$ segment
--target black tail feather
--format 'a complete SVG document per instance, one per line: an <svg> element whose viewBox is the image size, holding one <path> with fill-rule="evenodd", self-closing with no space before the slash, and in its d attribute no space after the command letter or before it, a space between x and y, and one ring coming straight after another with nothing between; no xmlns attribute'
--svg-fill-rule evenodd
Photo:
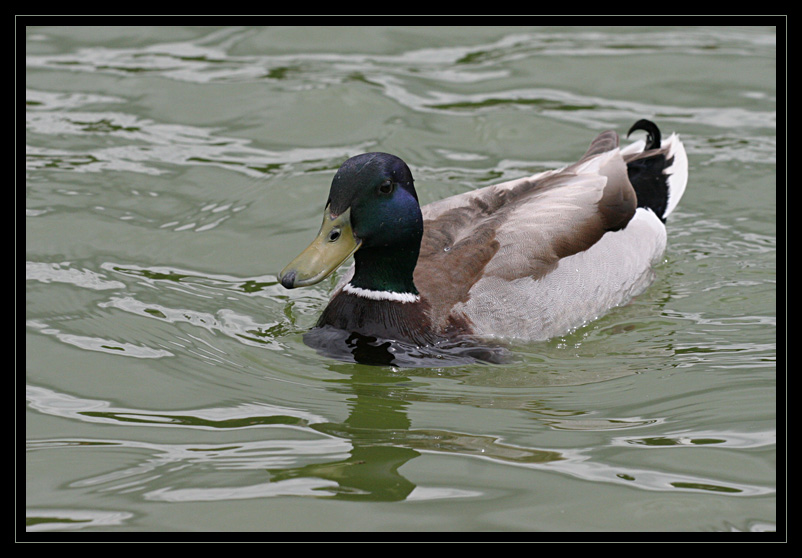
<svg viewBox="0 0 802 558"><path fill-rule="evenodd" d="M664 223L667 208L669 191L668 176L664 171L673 164L673 158L667 159L664 151L647 152L661 148L662 143L660 129L650 120L640 119L630 129L627 136L637 129L647 132L647 138L644 152L627 161L628 177L634 188L638 199L638 207L650 208Z"/></svg>
<svg viewBox="0 0 802 558"><path fill-rule="evenodd" d="M627 133L627 138L631 135L633 131L640 130L647 132L647 136L646 145L644 150L649 150L659 148L662 142L659 128L652 122L646 119L642 119L633 124Z"/></svg>

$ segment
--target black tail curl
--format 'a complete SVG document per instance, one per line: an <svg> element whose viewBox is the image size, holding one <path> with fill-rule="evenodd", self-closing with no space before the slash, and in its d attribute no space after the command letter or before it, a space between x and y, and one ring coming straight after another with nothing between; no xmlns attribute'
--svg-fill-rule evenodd
<svg viewBox="0 0 802 558"><path fill-rule="evenodd" d="M633 124L627 133L627 138L631 135L633 131L640 130L645 131L647 134L646 144L644 150L649 150L661 147L661 134L659 128L652 122L646 119L642 119Z"/></svg>
<svg viewBox="0 0 802 558"><path fill-rule="evenodd" d="M664 151L652 151L660 148L662 143L661 134L657 125L647 119L641 119L634 124L628 132L627 137L634 131L641 130L647 133L646 143L643 152L626 160L628 176L635 190L638 200L638 207L649 208L664 222L668 201L669 189L668 176L664 171L673 164L673 157L668 159Z"/></svg>

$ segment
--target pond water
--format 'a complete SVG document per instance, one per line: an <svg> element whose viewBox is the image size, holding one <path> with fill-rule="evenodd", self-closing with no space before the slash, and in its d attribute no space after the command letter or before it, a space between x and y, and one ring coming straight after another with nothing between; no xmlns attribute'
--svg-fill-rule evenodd
<svg viewBox="0 0 802 558"><path fill-rule="evenodd" d="M25 501L27 532L326 532L441 532L681 531L706 532L783 530L777 516L776 221L776 33L774 27L419 27L65 27L26 28L25 361ZM275 276L315 235L332 176L344 158L367 150L397 153L411 166L422 203L574 162L598 133L611 128L622 133L643 117L681 135L689 156L689 185L668 223L668 250L649 291L593 322L549 342L511 345L504 364L463 362L415 367L357 365L318 354L303 343L342 271L315 287L287 291Z"/></svg>

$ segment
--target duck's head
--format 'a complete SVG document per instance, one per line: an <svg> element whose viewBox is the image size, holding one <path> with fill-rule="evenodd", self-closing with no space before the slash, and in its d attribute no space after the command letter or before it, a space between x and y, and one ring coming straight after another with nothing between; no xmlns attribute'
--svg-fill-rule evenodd
<svg viewBox="0 0 802 558"><path fill-rule="evenodd" d="M356 264L355 274L351 282L353 286L376 291L407 292L417 293L412 282L412 272L417 261L423 230L423 221L410 170L404 161L390 154L374 152L355 156L344 162L333 179L320 230L314 242L279 273L279 279L284 287L289 288L311 285L323 280L354 253Z"/></svg>

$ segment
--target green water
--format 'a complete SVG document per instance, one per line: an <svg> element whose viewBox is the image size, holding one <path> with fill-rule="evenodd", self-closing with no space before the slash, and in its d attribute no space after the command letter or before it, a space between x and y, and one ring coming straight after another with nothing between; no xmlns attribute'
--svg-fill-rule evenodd
<svg viewBox="0 0 802 558"><path fill-rule="evenodd" d="M401 28L28 27L26 37L25 503L27 531L117 532L154 531L396 531L470 533L493 531L772 531L778 528L776 410L776 41L773 27ZM317 354L301 341L323 308L336 277L315 287L286 291L275 276L315 235L333 172L348 155L377 150L398 154L411 166L422 202L574 162L597 132L612 128L622 133L643 116L682 136L690 161L689 189L668 224L669 246L655 284L635 301L559 339L513 347L510 364L403 369L342 363Z"/></svg>

